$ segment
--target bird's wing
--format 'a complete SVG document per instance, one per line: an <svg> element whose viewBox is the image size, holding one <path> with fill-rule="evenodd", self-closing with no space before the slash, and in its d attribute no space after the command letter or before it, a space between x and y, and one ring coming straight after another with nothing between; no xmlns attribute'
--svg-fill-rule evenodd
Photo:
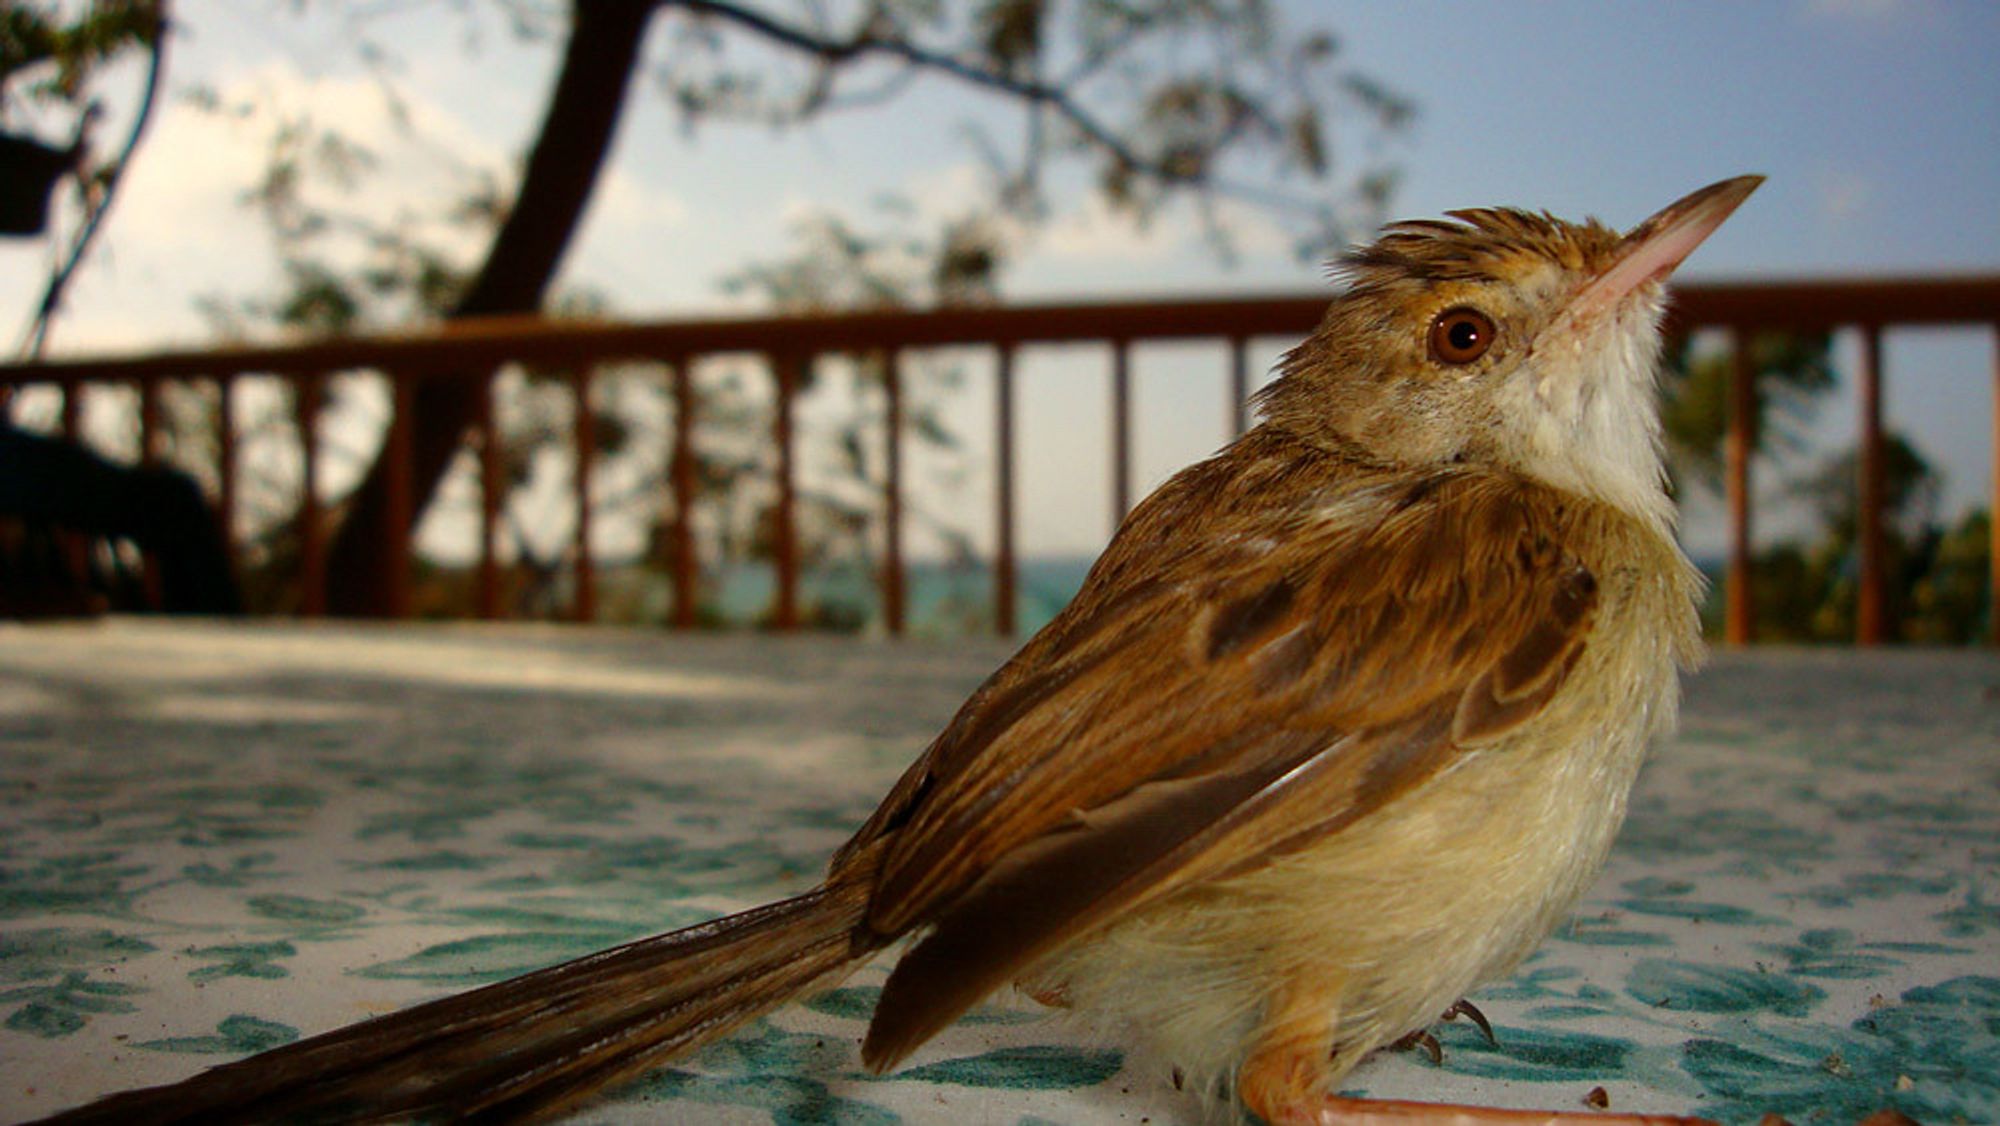
<svg viewBox="0 0 2000 1126"><path fill-rule="evenodd" d="M1144 900L1246 866L1339 829L1433 776L1456 756L1520 725L1551 699L1582 651L1598 599L1593 575L1562 548L1563 506L1537 487L1491 475L1447 474L1417 480L1357 477L1340 488L1313 488L1238 472L1206 482L1197 471L1165 488L1133 517L1070 609L974 695L863 833L893 831L871 906L870 923L885 935L930 922L934 930L899 965L883 995L865 1053L871 1065L886 1066L1053 948Z"/></svg>

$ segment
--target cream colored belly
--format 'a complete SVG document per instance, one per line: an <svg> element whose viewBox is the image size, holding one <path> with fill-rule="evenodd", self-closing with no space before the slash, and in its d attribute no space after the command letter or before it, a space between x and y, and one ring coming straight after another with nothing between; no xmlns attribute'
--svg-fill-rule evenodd
<svg viewBox="0 0 2000 1126"><path fill-rule="evenodd" d="M1226 1075L1238 1065L1271 996L1279 990L1324 996L1334 1028L1332 1080L1374 1048L1436 1018L1479 984L1512 969L1559 920L1599 868L1620 820L1649 725L1641 714L1616 725L1556 723L1553 729L1588 733L1558 750L1548 744L1549 725L1467 757L1456 768L1335 836L1256 871L1174 897L1060 954L1034 978L1041 988L1059 985L1079 1009L1128 1022L1156 1043L1169 1060L1197 1075Z"/></svg>

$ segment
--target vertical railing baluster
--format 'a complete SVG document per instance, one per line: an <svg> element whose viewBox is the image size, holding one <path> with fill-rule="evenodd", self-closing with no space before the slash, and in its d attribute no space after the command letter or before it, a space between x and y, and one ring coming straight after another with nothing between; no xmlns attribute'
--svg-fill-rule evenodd
<svg viewBox="0 0 2000 1126"><path fill-rule="evenodd" d="M82 442L82 412L85 384L81 381L64 383L61 387L60 420L60 434L63 440L73 444ZM85 576L90 570L91 540L82 535L65 533L57 537L58 547L72 575Z"/></svg>
<svg viewBox="0 0 2000 1126"><path fill-rule="evenodd" d="M160 422L160 379L154 376L142 376L139 381L139 465L145 469L157 468L161 460L162 448L162 430ZM159 561L153 551L142 551L140 577L147 607L157 610L164 605L164 585Z"/></svg>
<svg viewBox="0 0 2000 1126"><path fill-rule="evenodd" d="M476 424L478 445L480 496L479 551L477 582L478 615L485 621L502 618L498 544L499 517L504 486L501 442L496 413L498 375L484 381L478 393Z"/></svg>
<svg viewBox="0 0 2000 1126"><path fill-rule="evenodd" d="M233 574L237 571L239 546L236 534L236 519L238 499L236 430L233 418L237 373L230 373L217 378L218 399L215 422L216 428L218 493L216 518L227 561Z"/></svg>
<svg viewBox="0 0 2000 1126"><path fill-rule="evenodd" d="M904 402L900 367L901 353L891 350L882 359L886 399L885 443L886 479L884 490L885 518L885 559L882 579L884 620L887 631L892 636L901 636L905 628L905 564L903 556L903 492L902 437Z"/></svg>
<svg viewBox="0 0 2000 1126"><path fill-rule="evenodd" d="M385 504L390 566L386 576L386 605L389 617L401 620L409 617L412 611L411 571L414 534L413 467L415 378L406 372L391 372L392 407L390 424L385 440L387 483Z"/></svg>
<svg viewBox="0 0 2000 1126"><path fill-rule="evenodd" d="M139 410L140 438L139 461L142 466L152 467L160 463L163 441L160 412L160 378L149 376L139 379Z"/></svg>
<svg viewBox="0 0 2000 1126"><path fill-rule="evenodd" d="M1113 532L1119 526L1130 509L1131 472L1130 467L1131 446L1130 419L1130 341L1120 339L1113 342L1112 402L1111 406L1113 455L1112 484Z"/></svg>
<svg viewBox="0 0 2000 1126"><path fill-rule="evenodd" d="M324 517L318 494L319 437L317 430L323 390L323 373L315 371L297 376L295 401L296 423L300 438L302 483L299 516L300 564L300 591L299 612L302 617L313 618L322 616L325 611L326 586Z"/></svg>
<svg viewBox="0 0 2000 1126"><path fill-rule="evenodd" d="M996 389L996 506L995 629L1002 637L1013 635L1017 631L1016 610L1014 420L1014 368L1015 346L1010 342L1002 342L997 350Z"/></svg>
<svg viewBox="0 0 2000 1126"><path fill-rule="evenodd" d="M1726 491L1730 536L1730 550L1725 588L1726 604L1725 640L1734 647L1754 642L1756 632L1752 564L1752 510L1750 464L1755 444L1755 389L1747 336L1741 328L1732 328L1729 334L1730 357L1728 429L1726 439Z"/></svg>
<svg viewBox="0 0 2000 1126"><path fill-rule="evenodd" d="M798 589L799 567L795 505L794 399L803 373L803 358L794 353L777 355L772 361L776 379L775 438L778 448L777 484L778 493L772 533L778 586L772 624L779 630L795 630L799 623Z"/></svg>
<svg viewBox="0 0 2000 1126"><path fill-rule="evenodd" d="M1237 336L1229 339L1231 363L1230 376L1230 407L1234 430L1232 435L1242 435L1249 427L1249 407L1248 338Z"/></svg>
<svg viewBox="0 0 2000 1126"><path fill-rule="evenodd" d="M587 363L571 376L573 407L575 460L574 485L574 503L576 508L574 550L574 594L572 616L575 621L587 623L596 620L595 568L590 544L591 528L591 488L595 443L595 415L591 400L593 369Z"/></svg>
<svg viewBox="0 0 2000 1126"><path fill-rule="evenodd" d="M1889 633L1882 520L1884 499L1884 464L1880 372L1880 329L1874 325L1863 325L1857 384L1859 389L1860 436L1857 529L1859 564L1856 640L1862 646L1881 645Z"/></svg>
<svg viewBox="0 0 2000 1126"><path fill-rule="evenodd" d="M671 479L674 507L671 541L674 598L673 624L685 630L696 625L697 579L692 520L692 512L696 490L696 465L693 447L695 404L689 355L671 359L674 410Z"/></svg>

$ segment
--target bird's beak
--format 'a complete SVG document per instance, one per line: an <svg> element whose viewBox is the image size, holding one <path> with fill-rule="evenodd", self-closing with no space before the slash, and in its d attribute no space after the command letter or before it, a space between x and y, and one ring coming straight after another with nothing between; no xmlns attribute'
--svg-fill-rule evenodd
<svg viewBox="0 0 2000 1126"><path fill-rule="evenodd" d="M1613 261L1571 300L1570 313L1582 320L1612 307L1643 284L1666 277L1764 181L1761 175L1747 175L1725 180L1693 192L1651 216L1630 231L1619 244Z"/></svg>

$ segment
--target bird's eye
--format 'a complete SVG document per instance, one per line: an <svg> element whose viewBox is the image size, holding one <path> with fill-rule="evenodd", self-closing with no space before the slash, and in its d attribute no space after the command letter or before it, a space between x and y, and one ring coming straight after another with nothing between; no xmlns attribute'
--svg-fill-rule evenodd
<svg viewBox="0 0 2000 1126"><path fill-rule="evenodd" d="M1429 332L1429 347L1432 357L1441 362L1452 365L1464 365L1476 361L1489 350L1496 336L1495 326L1489 317L1474 308L1461 306L1444 311L1432 321Z"/></svg>

